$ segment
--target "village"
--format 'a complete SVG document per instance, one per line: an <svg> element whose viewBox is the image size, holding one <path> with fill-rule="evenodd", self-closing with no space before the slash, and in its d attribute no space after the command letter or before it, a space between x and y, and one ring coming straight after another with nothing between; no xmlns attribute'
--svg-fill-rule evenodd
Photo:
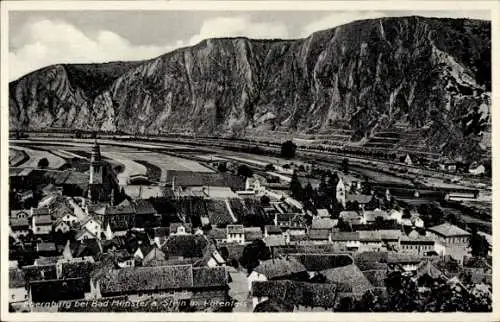
<svg viewBox="0 0 500 322"><path fill-rule="evenodd" d="M354 174L345 158L340 168L320 166L305 162L289 164L256 164L236 156L229 159L205 157L205 162L215 171L205 172L171 170L162 172L160 185L148 185L145 176L125 180L104 156L110 145L100 145L97 138L92 145L88 161L75 162L64 171L16 167L10 169L9 307L12 312L58 311L63 312L185 312L402 311L491 311L492 271L491 256L492 242L477 227L465 224L455 215L443 212L438 201L429 201L416 190L402 197L396 185L381 185ZM469 191L461 190L455 198L467 199ZM412 165L408 154L401 165ZM447 201L454 194L450 192L444 197Z"/></svg>

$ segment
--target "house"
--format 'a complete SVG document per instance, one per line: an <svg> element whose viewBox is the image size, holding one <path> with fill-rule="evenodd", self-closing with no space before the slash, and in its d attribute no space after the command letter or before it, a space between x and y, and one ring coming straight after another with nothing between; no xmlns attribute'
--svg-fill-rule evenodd
<svg viewBox="0 0 500 322"><path fill-rule="evenodd" d="M105 225L110 224L110 228L114 231L125 231L135 226L136 216L136 210L132 205L128 204L129 205L108 206L105 208L103 213L95 216L96 219L100 221Z"/></svg>
<svg viewBox="0 0 500 322"><path fill-rule="evenodd" d="M146 200L138 199L140 200L136 200L134 205L135 213L134 227L142 228L151 227L156 227L160 226L161 222L161 215L157 213L157 212L150 201ZM131 219L128 220L132 221Z"/></svg>
<svg viewBox="0 0 500 322"><path fill-rule="evenodd" d="M245 237L245 241L247 242L251 242L255 240L262 239L263 237L262 231L260 227L245 227L244 229Z"/></svg>
<svg viewBox="0 0 500 322"><path fill-rule="evenodd" d="M344 222L349 223L353 225L358 225L363 223L364 219L363 215L356 211L341 211L339 215L339 219L342 219Z"/></svg>
<svg viewBox="0 0 500 322"><path fill-rule="evenodd" d="M28 218L29 217L23 217L21 214L21 217L15 216L17 217L10 217L9 220L9 225L13 234L16 238L23 237L27 236L30 232L30 222ZM23 214L23 212L20 213Z"/></svg>
<svg viewBox="0 0 500 322"><path fill-rule="evenodd" d="M367 291L374 288L373 286L356 264L347 265L323 270L322 269L321 274L325 276L328 282L337 284L338 292L338 296L353 296L359 298Z"/></svg>
<svg viewBox="0 0 500 322"><path fill-rule="evenodd" d="M156 227L152 229L152 236L150 236L150 240L151 238L157 246L161 248L166 241L170 233L169 227Z"/></svg>
<svg viewBox="0 0 500 322"><path fill-rule="evenodd" d="M428 237L420 235L415 229L408 235L401 236L399 243L399 251L402 252L413 253L419 255L424 255L429 252L434 250L434 246L435 242Z"/></svg>
<svg viewBox="0 0 500 322"><path fill-rule="evenodd" d="M285 303L289 308L285 310L293 312L295 307L299 311L324 311L333 309L336 303L337 291L336 285L331 283L312 283L289 280L274 280L270 281L257 281L253 283L251 291L252 301L252 306L255 312L259 312L259 307L271 303ZM280 308L279 311L282 312L286 309Z"/></svg>
<svg viewBox="0 0 500 322"><path fill-rule="evenodd" d="M307 270L299 261L294 258L288 259L277 258L263 261L260 261L259 265L256 267L248 277L248 281L249 291L253 290L252 289L252 283L259 281L264 281L282 279L291 279L298 275L307 274Z"/></svg>
<svg viewBox="0 0 500 322"><path fill-rule="evenodd" d="M314 244L319 244L330 243L331 241L332 230L326 229L315 229L311 228L308 233L309 241Z"/></svg>
<svg viewBox="0 0 500 322"><path fill-rule="evenodd" d="M369 204L373 197L370 195L360 194L346 193L346 203L350 202L351 203L357 203L359 207L359 208L363 209L365 208L367 204Z"/></svg>
<svg viewBox="0 0 500 322"><path fill-rule="evenodd" d="M55 222L53 230L55 231L53 232L58 232L63 234L68 233L71 229L71 227L68 222L65 221L60 218Z"/></svg>
<svg viewBox="0 0 500 322"><path fill-rule="evenodd" d="M326 209L317 209L317 216L319 216L321 218L330 218L331 215L330 214L328 210Z"/></svg>
<svg viewBox="0 0 500 322"><path fill-rule="evenodd" d="M129 300L135 300L151 296L170 296L176 301L195 299L199 302L212 301L227 301L228 283L227 274L224 267L194 267L191 265L174 265L170 266L138 267L111 270L106 279L98 280L96 290L97 297L113 297L126 295Z"/></svg>
<svg viewBox="0 0 500 322"><path fill-rule="evenodd" d="M306 235L307 229L306 221L301 214L294 213L290 213L286 212L287 213L279 213L275 214L274 221L275 225L280 227L282 231L286 231L291 235Z"/></svg>
<svg viewBox="0 0 500 322"><path fill-rule="evenodd" d="M36 212L34 212L32 207L32 213L33 213L32 220L32 229L35 236L45 236L45 237L51 234L52 232L52 219L50 215L48 214L48 210L47 208L47 213L40 214Z"/></svg>
<svg viewBox="0 0 500 322"><path fill-rule="evenodd" d="M331 241L333 244L338 246L344 249L352 251L356 251L359 249L360 245L360 239L359 232L346 232L336 231L338 232L334 232L331 236Z"/></svg>
<svg viewBox="0 0 500 322"><path fill-rule="evenodd" d="M245 242L245 238L244 229L243 225L227 225L226 230L227 234L227 238L226 239L228 243L238 243L242 244Z"/></svg>
<svg viewBox="0 0 500 322"><path fill-rule="evenodd" d="M403 223L402 222L403 211L399 209L391 209L389 213L389 218L390 220L394 220L399 224Z"/></svg>
<svg viewBox="0 0 500 322"><path fill-rule="evenodd" d="M226 262L213 243L208 243L204 249L202 258L194 262L193 266L199 267L203 267L205 266L210 267L225 266Z"/></svg>
<svg viewBox="0 0 500 322"><path fill-rule="evenodd" d="M359 231L359 240L360 244L359 251L380 251L382 247L382 241L381 237L380 232L376 231Z"/></svg>
<svg viewBox="0 0 500 322"><path fill-rule="evenodd" d="M408 272L417 270L419 266L423 259L423 257L412 253L387 252L385 261L390 269L399 269L405 272Z"/></svg>
<svg viewBox="0 0 500 322"><path fill-rule="evenodd" d="M443 223L443 224L428 228L427 233L429 237L435 241L435 251L441 255L451 255L455 259L462 263L464 257L467 253L467 249L469 246L471 235L470 233L454 225L447 223Z"/></svg>
<svg viewBox="0 0 500 322"><path fill-rule="evenodd" d="M175 259L198 258L203 258L203 253L205 248L209 242L207 238L203 235L172 235L174 236L169 236L167 240L164 244L161 249L164 252L168 259Z"/></svg>
<svg viewBox="0 0 500 322"><path fill-rule="evenodd" d="M376 209L371 211L365 210L362 211L363 217L362 223L365 224L374 224L377 220L381 220L385 221L390 219L388 213L379 209Z"/></svg>
<svg viewBox="0 0 500 322"><path fill-rule="evenodd" d="M30 281L28 295L29 293L29 303L52 302L58 302L64 300L71 300L84 299L86 294L90 292L89 278L69 278L67 279L56 279L46 280Z"/></svg>
<svg viewBox="0 0 500 322"><path fill-rule="evenodd" d="M161 266L166 260L166 254L157 247L153 246L151 250L142 258L142 265L145 266Z"/></svg>
<svg viewBox="0 0 500 322"><path fill-rule="evenodd" d="M51 242L38 242L36 246L36 251L39 256L54 256L58 255L58 251L57 251L55 243Z"/></svg>
<svg viewBox="0 0 500 322"><path fill-rule="evenodd" d="M171 235L180 235L191 234L192 232L192 224L188 223L171 223L169 227L170 236Z"/></svg>
<svg viewBox="0 0 500 322"><path fill-rule="evenodd" d="M217 243L224 243L227 239L227 229L223 228L213 228L207 232L207 237L214 240ZM262 237L262 233L259 227L258 229L260 232L260 233ZM245 234L245 241L246 239L246 232ZM251 240L252 239L248 240L251 241Z"/></svg>
<svg viewBox="0 0 500 322"><path fill-rule="evenodd" d="M28 296L26 285L25 278L23 270L18 268L9 268L9 296L8 300L9 304L19 303L27 301Z"/></svg>
<svg viewBox="0 0 500 322"><path fill-rule="evenodd" d="M139 244L136 250L133 255L133 257L141 261L143 261L146 256L156 247L146 242L139 241Z"/></svg>
<svg viewBox="0 0 500 322"><path fill-rule="evenodd" d="M103 230L102 223L96 219L89 219L87 222L83 223L81 229L77 232L76 236L76 240L91 239L106 239L105 234Z"/></svg>
<svg viewBox="0 0 500 322"><path fill-rule="evenodd" d="M379 231L383 244L384 242L387 246L394 247L399 245L399 241L402 234L401 230L397 229L380 229L377 231Z"/></svg>
<svg viewBox="0 0 500 322"><path fill-rule="evenodd" d="M264 230L264 237L267 237L271 235L282 235L283 233L280 227L273 225L265 225Z"/></svg>

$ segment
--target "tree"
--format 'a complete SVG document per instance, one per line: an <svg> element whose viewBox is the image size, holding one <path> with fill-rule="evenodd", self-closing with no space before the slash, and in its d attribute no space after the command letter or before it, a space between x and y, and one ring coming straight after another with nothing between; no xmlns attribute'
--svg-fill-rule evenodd
<svg viewBox="0 0 500 322"><path fill-rule="evenodd" d="M481 235L478 234L477 228L474 224L472 227L472 235L470 241L471 252L472 256L482 257L486 257L488 254L489 249L489 245L485 237Z"/></svg>
<svg viewBox="0 0 500 322"><path fill-rule="evenodd" d="M260 200L262 206L268 206L270 204L270 200L269 196L265 195L263 195Z"/></svg>
<svg viewBox="0 0 500 322"><path fill-rule="evenodd" d="M219 163L218 167L217 168L219 172L223 172L223 173L227 171L228 170L226 164L227 163L222 162L224 163Z"/></svg>
<svg viewBox="0 0 500 322"><path fill-rule="evenodd" d="M265 166L265 171L274 171L275 169L274 165L270 163Z"/></svg>
<svg viewBox="0 0 500 322"><path fill-rule="evenodd" d="M253 170L249 167L248 166L243 164L238 167L237 174L244 177L248 178L253 176Z"/></svg>
<svg viewBox="0 0 500 322"><path fill-rule="evenodd" d="M303 191L300 181L298 180L298 176L296 172L294 170L294 172L291 179L290 185L290 189L291 193L294 198L300 198L302 194Z"/></svg>
<svg viewBox="0 0 500 322"><path fill-rule="evenodd" d="M283 143L281 147L281 156L288 159L294 158L297 146L290 140L288 140Z"/></svg>
<svg viewBox="0 0 500 322"><path fill-rule="evenodd" d="M47 158L41 158L38 162L38 168L40 168L44 169L48 167L49 166L49 162Z"/></svg>
<svg viewBox="0 0 500 322"><path fill-rule="evenodd" d="M344 174L348 174L349 172L349 160L346 158L344 158L342 162L342 170Z"/></svg>
<svg viewBox="0 0 500 322"><path fill-rule="evenodd" d="M247 269L249 275L253 270L253 269L259 265L259 260L266 260L271 258L271 253L269 249L266 245L261 239L258 239L247 245L243 250L242 256L239 261L241 265Z"/></svg>

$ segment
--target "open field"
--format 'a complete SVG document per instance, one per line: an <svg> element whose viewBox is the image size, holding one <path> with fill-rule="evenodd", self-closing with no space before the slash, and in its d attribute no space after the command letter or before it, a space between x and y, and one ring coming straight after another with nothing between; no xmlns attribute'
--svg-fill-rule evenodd
<svg viewBox="0 0 500 322"><path fill-rule="evenodd" d="M119 185L127 185L129 181L129 178L134 176L141 175L146 175L147 171L145 166L130 159L127 155L116 152L101 152L101 154L107 158L111 159L118 162L123 165L123 171L118 174Z"/></svg>
<svg viewBox="0 0 500 322"><path fill-rule="evenodd" d="M61 167L65 164L65 160L62 158L51 153L47 151L37 150L24 147L16 146L10 146L10 149L16 151L23 151L30 157L27 161L22 164L22 167L33 168L38 168L38 163L41 159L46 158L49 164L47 168L53 169L57 169Z"/></svg>
<svg viewBox="0 0 500 322"><path fill-rule="evenodd" d="M9 166L20 166L27 161L28 161L29 157L26 152L25 152L21 150L9 149Z"/></svg>

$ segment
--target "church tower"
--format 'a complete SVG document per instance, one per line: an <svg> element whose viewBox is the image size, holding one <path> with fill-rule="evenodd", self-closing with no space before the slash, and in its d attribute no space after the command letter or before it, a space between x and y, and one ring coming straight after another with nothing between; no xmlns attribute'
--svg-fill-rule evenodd
<svg viewBox="0 0 500 322"><path fill-rule="evenodd" d="M99 200L99 195L102 190L103 184L103 169L104 165L101 159L100 148L96 138L93 148L92 146L90 165L90 174L88 192L88 200L93 201Z"/></svg>

